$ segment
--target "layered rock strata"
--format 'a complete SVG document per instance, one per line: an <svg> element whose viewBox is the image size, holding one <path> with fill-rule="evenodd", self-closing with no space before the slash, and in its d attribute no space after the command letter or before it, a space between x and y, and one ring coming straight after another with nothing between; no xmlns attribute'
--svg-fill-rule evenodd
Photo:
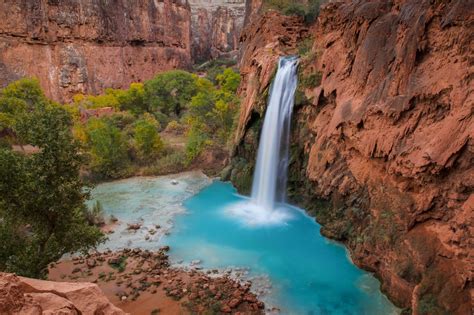
<svg viewBox="0 0 474 315"><path fill-rule="evenodd" d="M300 42L301 61L300 84L294 115L289 188L292 199L304 205L323 225L322 232L329 237L342 241L349 247L356 264L375 273L382 282L382 288L396 304L416 314L468 314L472 312L473 257L472 253L474 204L474 95L472 50L474 18L472 1L431 1L397 0L399 1L335 2L325 5L316 24L311 28L309 39ZM293 44L295 29L289 17L283 23L264 17L243 37L246 49L242 67L243 76L242 93L244 97L230 178L244 191L249 189L261 122L265 108L266 91L276 65L277 56L283 53L298 53ZM285 24L289 45L280 40L286 36L277 28ZM315 42L307 52L304 47L309 41ZM279 47L273 54L268 51L274 46ZM261 29L276 30L265 34Z"/></svg>
<svg viewBox="0 0 474 315"><path fill-rule="evenodd" d="M218 58L236 58L239 50L239 40L245 17L245 0L189 0L191 9L192 23L192 51L193 59L197 62Z"/></svg>
<svg viewBox="0 0 474 315"><path fill-rule="evenodd" d="M174 0L102 1L98 0L86 1L7 0L0 2L0 88L13 80L28 76L37 77L48 96L57 101L69 101L75 93L99 94L106 88L127 88L131 82L142 82L153 77L156 73L175 68L190 68L195 62L223 57L236 57L239 46L239 38L245 15L245 2L241 0L214 0L210 1L192 0Z"/></svg>

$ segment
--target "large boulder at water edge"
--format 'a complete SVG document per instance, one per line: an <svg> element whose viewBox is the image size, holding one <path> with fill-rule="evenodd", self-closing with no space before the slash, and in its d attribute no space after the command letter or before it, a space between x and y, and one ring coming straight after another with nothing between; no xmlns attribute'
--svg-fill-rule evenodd
<svg viewBox="0 0 474 315"><path fill-rule="evenodd" d="M74 283L46 281L20 277L13 274L4 273L0 273L0 314L16 315L23 314L35 315L46 314L77 314L90 315L94 314L113 315L127 314L109 302L97 285L90 283Z"/></svg>

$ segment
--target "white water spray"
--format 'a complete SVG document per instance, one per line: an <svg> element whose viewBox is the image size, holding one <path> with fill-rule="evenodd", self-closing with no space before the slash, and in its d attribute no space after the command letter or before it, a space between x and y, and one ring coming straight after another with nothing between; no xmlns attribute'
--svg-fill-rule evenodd
<svg viewBox="0 0 474 315"><path fill-rule="evenodd" d="M297 83L297 77L298 57L282 57L279 61L278 71L272 85L260 140L250 202L243 205L234 205L229 209L232 214L242 218L248 224L252 225L275 224L281 223L287 220L289 215L286 211L278 208L277 204L285 202L286 197L289 142L290 126Z"/></svg>

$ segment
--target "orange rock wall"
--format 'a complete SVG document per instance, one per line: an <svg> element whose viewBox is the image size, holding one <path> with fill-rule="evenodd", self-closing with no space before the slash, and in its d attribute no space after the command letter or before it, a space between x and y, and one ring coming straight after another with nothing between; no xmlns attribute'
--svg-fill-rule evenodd
<svg viewBox="0 0 474 315"><path fill-rule="evenodd" d="M238 40L244 17L245 5L243 1L226 1L222 0L207 1L193 0L191 4L186 0L88 1L5 0L0 2L0 87L16 79L27 76L34 76L38 78L47 95L58 101L69 101L74 94L81 93L99 94L106 88L127 88L131 82L141 82L151 78L158 72L178 68L188 68L198 59L218 58L222 55L235 55L238 48ZM207 20L202 20L200 16L204 16Z"/></svg>
<svg viewBox="0 0 474 315"><path fill-rule="evenodd" d="M382 281L382 288L397 305L412 309L415 315L429 308L431 313L469 314L472 306L473 260L472 251L474 204L474 94L472 54L474 17L472 1L440 1L396 0L398 1L334 2L325 6L317 22L308 32L315 42L312 49L301 61L299 99L295 108L290 167L290 196L313 213L322 224L324 234L347 244L356 264L374 272ZM241 89L244 98L233 161L235 167L231 176L236 183L243 172L250 175L258 139L259 122L265 109L266 89L273 73L278 55L297 52L293 42L304 27L298 27L290 18L270 19L265 16L243 35L244 45L242 67L243 81ZM311 75L321 76L322 80L316 87L303 86L303 79Z"/></svg>

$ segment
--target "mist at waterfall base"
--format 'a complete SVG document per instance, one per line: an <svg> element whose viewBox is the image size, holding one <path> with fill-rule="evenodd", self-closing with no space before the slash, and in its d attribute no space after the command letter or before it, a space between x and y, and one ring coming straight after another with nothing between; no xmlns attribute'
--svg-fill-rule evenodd
<svg viewBox="0 0 474 315"><path fill-rule="evenodd" d="M285 57L280 59L278 72L273 83L261 135L255 171L251 198L240 197L229 183L215 182L200 193L184 203L189 215L179 217L176 222L176 228L166 241L172 248L171 254L174 259L187 261L202 260L204 268L225 268L229 266L248 267L251 275L256 276L263 274L268 275L272 285L269 295L264 298L266 303L276 306L285 314L389 314L396 311L379 290L379 283L370 275L356 268L350 261L344 248L323 238L319 232L319 226L301 210L285 204L290 124L297 82L298 59L294 57Z"/></svg>

